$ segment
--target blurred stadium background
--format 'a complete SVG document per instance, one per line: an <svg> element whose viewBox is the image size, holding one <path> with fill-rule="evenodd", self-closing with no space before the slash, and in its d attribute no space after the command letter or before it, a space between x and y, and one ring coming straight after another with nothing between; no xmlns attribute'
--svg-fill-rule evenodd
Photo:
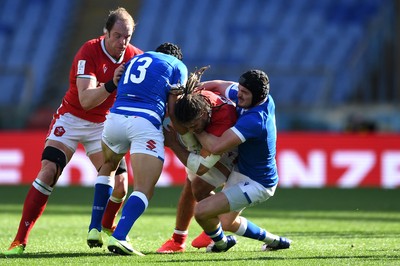
<svg viewBox="0 0 400 266"><path fill-rule="evenodd" d="M339 131L364 128L380 131L400 131L400 87L398 74L400 61L398 28L400 3L394 0L220 0L187 1L183 0L131 0L121 1L101 0L0 0L0 79L2 86L0 97L0 129L47 128L52 114L58 106L68 86L69 68L75 53L83 42L102 33L102 27L109 10L119 6L127 8L133 15L138 25L131 42L144 50L151 50L164 41L175 42L182 47L189 70L208 64L212 65L203 79L224 79L235 80L244 71L250 68L262 68L271 78L271 91L277 103L278 129L282 131L301 130Z"/></svg>
<svg viewBox="0 0 400 266"><path fill-rule="evenodd" d="M198 1L174 0L0 0L0 138L0 184L28 183L35 178L38 162L29 158L40 158L43 139L52 117L68 87L69 71L73 57L83 43L102 34L108 11L119 6L125 7L138 23L131 42L143 50L152 50L165 41L179 43L184 53L184 61L190 70L206 65L212 65L202 79L220 79L237 80L241 73L251 68L261 68L270 76L271 90L277 106L277 125L280 132L277 161L283 186L335 186L350 187L360 185L369 186L398 187L400 183L400 79L400 15L400 0L204 0ZM96 175L95 170L83 167L85 156L82 151L71 168L81 168L83 176ZM173 160L168 160L165 173L175 178L183 166ZM383 133L370 138L349 137L343 132L368 132ZM171 184L171 178L162 176L160 184ZM70 182L74 185L74 170L69 170ZM290 133L305 131L312 134L305 136ZM93 178L80 182L92 186ZM178 183L184 181L183 171L182 177ZM340 137L330 135L339 133Z"/></svg>

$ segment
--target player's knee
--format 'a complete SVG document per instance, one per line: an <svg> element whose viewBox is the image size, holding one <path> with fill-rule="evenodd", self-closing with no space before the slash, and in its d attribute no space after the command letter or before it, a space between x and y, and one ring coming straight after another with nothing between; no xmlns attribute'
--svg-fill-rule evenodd
<svg viewBox="0 0 400 266"><path fill-rule="evenodd" d="M41 160L47 160L52 162L56 164L58 169L59 174L61 174L66 165L67 161L65 153L59 149L51 146L47 146L43 151Z"/></svg>

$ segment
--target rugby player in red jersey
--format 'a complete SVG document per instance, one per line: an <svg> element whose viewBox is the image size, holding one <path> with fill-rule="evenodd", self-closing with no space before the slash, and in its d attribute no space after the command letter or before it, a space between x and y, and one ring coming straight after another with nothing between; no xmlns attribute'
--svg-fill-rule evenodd
<svg viewBox="0 0 400 266"><path fill-rule="evenodd" d="M186 241L188 234L188 229L193 215L196 202L209 196L212 191L225 183L233 167L237 152L235 151L228 152L221 156L217 156L206 154L194 137L193 133L204 131L219 137L223 132L231 127L235 124L237 117L235 105L229 100L217 93L203 90L195 91L195 89L189 85L184 95L174 100L171 95L169 104L175 106L169 110L174 110L174 113L170 114L173 127L164 132L166 146L169 146L186 167L187 174L187 178L181 193L177 209L175 227L172 237L163 244L157 251L157 253L167 253L184 252L186 248ZM213 241L206 234L202 234L191 243L196 247L205 247ZM200 79L201 75L206 68L203 68L198 71L191 74L188 83L196 84L195 78ZM195 105L204 110L204 112L198 113L190 112L194 109L187 105ZM176 132L178 132L181 140L176 139ZM183 142L186 146L182 146L180 142ZM196 160L198 163L189 163Z"/></svg>
<svg viewBox="0 0 400 266"><path fill-rule="evenodd" d="M135 27L135 22L129 13L123 8L119 8L110 12L104 28L105 32L103 36L87 41L79 50L75 56L70 72L70 85L50 125L41 159L41 168L26 196L18 231L8 250L2 253L6 255L22 255L27 244L29 235L35 223L42 214L61 173L72 157L79 143L83 145L88 156L96 169L100 168L103 163L101 140L103 125L106 116L115 99L117 84L124 70L124 63L134 56L143 52L130 43ZM101 177L96 180L96 187L103 192L95 195L94 208L100 211L100 222L114 184L114 177ZM118 210L126 193L127 187L127 175L126 170L122 168L116 171L115 182L115 188L113 194L115 204L114 209ZM97 195L99 200L95 201Z"/></svg>

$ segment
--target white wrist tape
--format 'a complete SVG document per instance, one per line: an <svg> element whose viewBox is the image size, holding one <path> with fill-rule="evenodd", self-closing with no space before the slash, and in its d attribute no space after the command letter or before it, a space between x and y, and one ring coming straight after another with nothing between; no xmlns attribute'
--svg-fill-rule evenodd
<svg viewBox="0 0 400 266"><path fill-rule="evenodd" d="M202 156L202 159L201 164L210 169L211 168L220 160L221 156L219 155L210 154L210 155L204 158Z"/></svg>
<svg viewBox="0 0 400 266"><path fill-rule="evenodd" d="M188 151L199 153L200 149L201 151L201 146L197 139L196 138L193 133L189 132L188 132L183 135L179 135L181 143L186 147Z"/></svg>
<svg viewBox="0 0 400 266"><path fill-rule="evenodd" d="M190 153L188 158L187 161L187 165L186 165L188 169L195 173L197 173L198 170L200 165L201 164L208 168L209 169L213 167L219 160L221 157L220 155L216 155L212 154L204 158L200 155L194 154L195 153Z"/></svg>
<svg viewBox="0 0 400 266"><path fill-rule="evenodd" d="M202 156L192 153L190 153L187 160L187 165L186 165L188 169L195 173L197 172L199 167L202 160Z"/></svg>

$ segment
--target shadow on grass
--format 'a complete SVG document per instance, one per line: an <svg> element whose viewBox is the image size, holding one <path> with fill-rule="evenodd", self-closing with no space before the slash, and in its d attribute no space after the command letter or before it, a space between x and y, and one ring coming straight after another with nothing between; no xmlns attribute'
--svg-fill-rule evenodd
<svg viewBox="0 0 400 266"><path fill-rule="evenodd" d="M118 256L112 253L103 253L105 254L99 253L70 253L66 252L56 253L38 252L36 253L25 253L21 255L11 255L7 256L3 255L0 255L0 258L7 259L22 259L43 258L64 258L69 257L73 258L82 257L116 257Z"/></svg>
<svg viewBox="0 0 400 266"><path fill-rule="evenodd" d="M146 256L148 256L152 263L188 263L213 262L238 262L242 261L248 263L252 261L258 261L262 260L271 261L279 261L281 260L287 262L301 260L323 260L342 259L379 261L398 260L400 259L400 255L367 255L351 256L353 255L346 256L342 255L334 256L288 256L274 257L261 255L257 256L261 252L245 252L245 254L251 253L251 256L243 256L240 258L234 256L230 257L224 256L214 256L217 254L206 254L199 256L199 258L186 259L181 257L178 259L181 254L167 254L147 253L145 257L131 256L140 260L146 261ZM94 254L86 253L70 253L66 252L62 253L54 253L38 252L40 253L17 255L19 256L0 256L0 263L2 261L16 259L65 258L78 258L119 257L126 258L130 256L121 256L110 253L99 254L99 253ZM162 257L164 259L157 259L157 257ZM209 258L205 257L209 255Z"/></svg>
<svg viewBox="0 0 400 266"><path fill-rule="evenodd" d="M318 231L314 232L310 231L305 232L297 231L291 231L290 234L291 237L306 237L322 239L354 239L359 238L366 239L370 238L377 239L400 239L400 233L392 233L394 232L386 233L379 232L375 233L370 231L356 231L352 230L351 232L328 231ZM348 245L351 246L351 240Z"/></svg>
<svg viewBox="0 0 400 266"><path fill-rule="evenodd" d="M251 263L251 261L258 261L262 260L275 261L283 261L287 262L300 260L304 260L308 261L313 260L322 260L327 259L325 260L340 259L349 259L353 260L356 259L364 262L367 260L376 261L380 261L384 260L386 263L388 260L392 260L397 261L400 257L396 255L392 256L383 255L377 256L364 256L322 256L300 257L255 257L233 258L213 258L209 260L200 258L199 259L171 260L166 261L164 260L152 260L152 262L157 263L173 262L178 263L197 263L210 261L211 262L238 262L243 261L244 265L247 265Z"/></svg>

